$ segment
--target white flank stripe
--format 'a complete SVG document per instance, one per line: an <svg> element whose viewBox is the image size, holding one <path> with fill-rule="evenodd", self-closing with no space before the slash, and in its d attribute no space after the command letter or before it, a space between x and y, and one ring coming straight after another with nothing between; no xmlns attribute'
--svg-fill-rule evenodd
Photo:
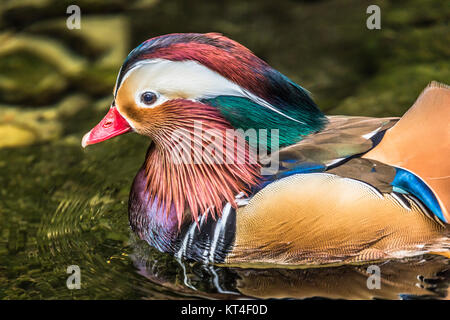
<svg viewBox="0 0 450 320"><path fill-rule="evenodd" d="M216 225L215 228L213 240L211 247L209 256L209 260L210 262L214 262L214 255L217 245L219 238L219 237L224 229L225 228L227 219L231 211L231 204L227 203L224 207L222 216Z"/></svg>
<svg viewBox="0 0 450 320"><path fill-rule="evenodd" d="M394 193L390 193L397 201L402 207L409 211L411 211L411 208L408 207L404 201L405 200L403 200Z"/></svg>
<svg viewBox="0 0 450 320"><path fill-rule="evenodd" d="M196 224L197 223L193 222L188 231L183 239L182 245L178 251L175 255L177 258L181 259L183 255L185 255L188 242L189 238L190 235L192 238L195 231Z"/></svg>

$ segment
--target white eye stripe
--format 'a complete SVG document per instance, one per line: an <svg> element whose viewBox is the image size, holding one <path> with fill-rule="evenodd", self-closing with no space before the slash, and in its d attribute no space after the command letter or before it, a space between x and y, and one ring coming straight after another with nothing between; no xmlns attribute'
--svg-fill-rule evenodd
<svg viewBox="0 0 450 320"><path fill-rule="evenodd" d="M131 76L139 78L138 87L141 82L144 86L137 91L141 92L144 88L148 88L152 91L164 92L173 95L173 94L182 93L183 98L190 99L198 99L208 97L214 97L218 95L242 95L240 87L222 76L195 61L184 61L174 62L169 60L159 59L153 59L139 62L124 74L121 84L123 83Z"/></svg>
<svg viewBox="0 0 450 320"><path fill-rule="evenodd" d="M174 93L183 93L183 98L196 101L207 98L212 98L222 95L236 96L248 98L264 108L267 108L293 121L300 123L305 123L287 115L267 101L245 89L216 72L197 62L189 60L185 61L173 61L162 59L152 59L137 62L132 68L125 73L119 86L134 73L147 88L153 88L149 91L163 91L169 94ZM138 105L144 107L149 107L141 103L136 100ZM154 107L161 103L159 99L155 104L150 107ZM140 88L139 93L142 93L142 88ZM170 100L166 98L164 101Z"/></svg>

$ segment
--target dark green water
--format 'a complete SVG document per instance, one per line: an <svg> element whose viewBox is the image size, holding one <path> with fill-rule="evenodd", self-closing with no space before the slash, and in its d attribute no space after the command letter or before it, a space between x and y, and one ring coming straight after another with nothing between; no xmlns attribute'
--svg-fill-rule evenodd
<svg viewBox="0 0 450 320"><path fill-rule="evenodd" d="M433 80L450 84L450 7L443 0L364 0L280 1L262 0L252 3L239 0L220 2L193 0L157 1L120 0L108 1L38 0L34 1L0 0L0 299L147 299L195 297L204 298L298 298L317 297L340 298L449 298L449 259L431 255L380 263L381 290L367 289L367 266L339 266L323 268L277 269L245 269L212 267L199 264L184 264L136 239L130 231L127 216L127 199L132 179L142 163L149 140L133 133L83 150L80 145L81 137L102 118L109 106L116 75L125 57L132 48L150 37L173 32L220 32L244 44L273 66L309 90L322 110L328 114L383 116L400 116L410 107L425 86ZM375 3L381 6L382 30L374 31L366 29L366 6ZM67 30L66 25L66 7L71 4L79 4L82 13L81 30ZM81 271L81 290L68 290L66 268L77 264Z"/></svg>

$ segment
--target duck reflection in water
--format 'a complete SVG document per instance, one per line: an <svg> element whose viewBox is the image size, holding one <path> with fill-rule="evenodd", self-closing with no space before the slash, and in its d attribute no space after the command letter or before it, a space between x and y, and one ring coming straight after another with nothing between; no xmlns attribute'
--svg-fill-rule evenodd
<svg viewBox="0 0 450 320"><path fill-rule="evenodd" d="M413 299L417 298L450 299L450 262L443 256L427 255L388 261L384 261L355 265L342 265L315 267L307 266L299 266L295 268L249 268L216 266L170 258L149 247L144 243L136 241L134 245L134 253L130 256L139 273L157 285L185 296L191 297L225 299L253 298L268 299L299 299L316 298L339 299ZM377 266L380 272L379 287L371 270L371 266Z"/></svg>

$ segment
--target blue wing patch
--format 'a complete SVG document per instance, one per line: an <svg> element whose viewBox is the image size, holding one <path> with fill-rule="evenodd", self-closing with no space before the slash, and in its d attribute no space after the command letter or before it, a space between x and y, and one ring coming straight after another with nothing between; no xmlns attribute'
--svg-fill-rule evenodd
<svg viewBox="0 0 450 320"><path fill-rule="evenodd" d="M395 191L404 193L405 191L413 195L419 199L432 213L445 223L448 223L443 214L442 210L436 197L432 190L430 188L422 179L411 172L402 168L396 167L396 174L394 179L391 183Z"/></svg>
<svg viewBox="0 0 450 320"><path fill-rule="evenodd" d="M317 172L325 172L326 166L322 164L310 162L304 162L290 168L283 170L277 174L265 177L259 187L258 185L258 190L262 189L269 184L277 180L296 174L301 174ZM287 160L282 160L282 162L290 162Z"/></svg>

